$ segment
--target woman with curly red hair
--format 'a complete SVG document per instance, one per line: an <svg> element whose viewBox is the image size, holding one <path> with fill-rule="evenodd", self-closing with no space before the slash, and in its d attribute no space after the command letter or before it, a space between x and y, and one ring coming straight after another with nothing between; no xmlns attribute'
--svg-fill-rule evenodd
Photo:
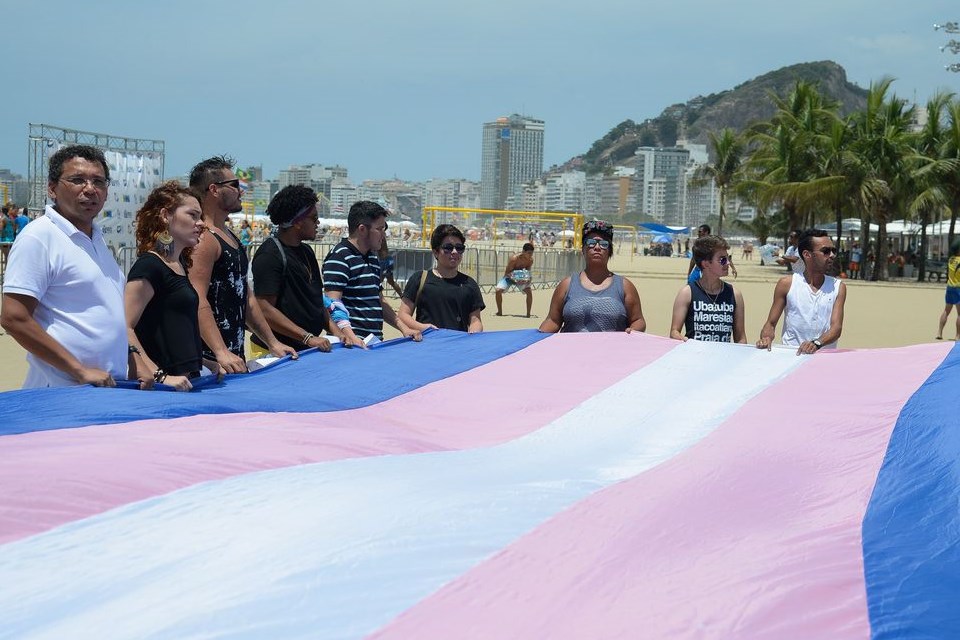
<svg viewBox="0 0 960 640"><path fill-rule="evenodd" d="M198 318L199 297L189 281L186 271L192 266L191 255L204 229L200 204L194 194L175 181L169 181L153 190L137 214L135 233L139 257L129 272L125 289L125 308L133 369L143 388L151 388L154 383L163 383L183 392L192 388L191 379L198 377L204 364L221 376L223 371L216 361L203 361Z"/></svg>

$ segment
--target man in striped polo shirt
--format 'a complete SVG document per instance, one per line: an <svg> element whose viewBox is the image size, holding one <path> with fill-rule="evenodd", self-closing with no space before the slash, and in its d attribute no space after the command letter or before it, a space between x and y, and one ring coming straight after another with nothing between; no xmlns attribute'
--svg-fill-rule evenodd
<svg viewBox="0 0 960 640"><path fill-rule="evenodd" d="M332 249L323 262L322 275L326 295L334 299L340 299L349 312L352 329L345 329L345 346L365 346L369 335L379 340L383 337L382 328L384 320L406 336L418 341L422 338L421 332L410 329L398 321L395 311L385 300L382 295L380 266L377 251L381 246L386 232L388 211L373 201L358 201L351 206L348 216L348 238L342 240Z"/></svg>

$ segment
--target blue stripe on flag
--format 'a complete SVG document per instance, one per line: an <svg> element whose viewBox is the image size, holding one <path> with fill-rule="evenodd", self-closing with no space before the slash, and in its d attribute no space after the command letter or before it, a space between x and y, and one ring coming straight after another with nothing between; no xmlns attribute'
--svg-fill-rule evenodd
<svg viewBox="0 0 960 640"><path fill-rule="evenodd" d="M893 432L863 523L863 550L869 614L873 638L937 638L960 637L960 512L958 505L960 485L960 348L959 343L903 407ZM897 375L893 370L883 375Z"/></svg>
<svg viewBox="0 0 960 640"><path fill-rule="evenodd" d="M472 369L524 348L552 334L542 334L535 330L505 331L474 334L445 330L431 331L420 344L407 340L390 341L370 350L336 348L330 353L307 352L301 355L300 360L281 363L267 370L269 375L257 373L229 376L223 384L205 387L189 393L141 392L132 390L85 387L20 390L0 394L0 436L40 431L159 418L174 418L194 415L248 412L308 412L337 411L369 406ZM376 380L372 380L369 358L376 358Z"/></svg>

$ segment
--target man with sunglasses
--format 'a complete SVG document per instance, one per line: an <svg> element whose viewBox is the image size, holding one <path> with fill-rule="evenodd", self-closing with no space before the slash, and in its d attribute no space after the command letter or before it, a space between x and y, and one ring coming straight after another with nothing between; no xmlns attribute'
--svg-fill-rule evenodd
<svg viewBox="0 0 960 640"><path fill-rule="evenodd" d="M782 277L776 285L772 306L757 343L757 348L771 349L779 317L785 313L782 343L797 348L797 354L812 354L824 347L836 348L842 329L846 289L842 281L826 274L832 270L837 253L836 247L826 231L810 229L801 233L798 244L798 252L805 265L804 273L795 273Z"/></svg>
<svg viewBox="0 0 960 640"><path fill-rule="evenodd" d="M198 314L204 358L215 360L230 374L247 372L245 345L245 330L247 326L267 346L272 355L279 357L289 354L296 357L296 348L279 342L265 318L260 306L248 289L248 259L245 246L227 226L229 214L242 211L242 187L234 171L234 161L226 156L215 156L202 161L191 169L189 182L201 205L204 222L208 232L201 235L199 243L192 254L193 265L187 274L200 299Z"/></svg>
<svg viewBox="0 0 960 640"><path fill-rule="evenodd" d="M16 240L10 253L5 279L0 324L27 352L29 368L23 388L65 386L83 384L113 387L117 378L127 378L128 350L123 298L124 277L95 220L105 204L110 182L108 165L102 150L86 145L72 145L60 149L49 160L47 196L55 203L46 207L44 215L25 227Z"/></svg>
<svg viewBox="0 0 960 640"><path fill-rule="evenodd" d="M530 318L533 300L531 276L531 271L533 263L534 245L528 242L523 245L521 253L516 254L510 258L505 268L504 275L495 287L495 297L497 308L496 316L502 316L502 294L512 286L522 290L526 296L526 317Z"/></svg>

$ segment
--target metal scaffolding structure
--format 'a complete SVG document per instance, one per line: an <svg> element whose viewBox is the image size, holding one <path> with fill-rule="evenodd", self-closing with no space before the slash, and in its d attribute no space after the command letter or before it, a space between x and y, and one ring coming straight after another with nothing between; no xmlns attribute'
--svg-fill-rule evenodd
<svg viewBox="0 0 960 640"><path fill-rule="evenodd" d="M69 129L53 125L29 123L28 140L28 180L30 187L29 207L34 210L43 208L46 202L47 181L46 177L49 148L69 144L84 144L94 146L106 151L122 151L132 153L138 153L161 158L161 167L165 156L165 142L160 140L133 138Z"/></svg>

